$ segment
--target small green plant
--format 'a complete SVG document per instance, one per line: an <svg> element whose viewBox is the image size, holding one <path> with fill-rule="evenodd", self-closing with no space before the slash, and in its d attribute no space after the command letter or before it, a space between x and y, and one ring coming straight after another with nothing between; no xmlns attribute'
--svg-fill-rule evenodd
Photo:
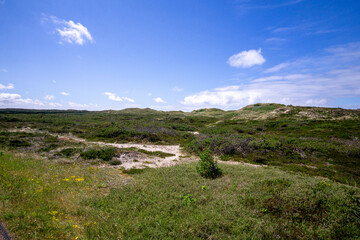
<svg viewBox="0 0 360 240"><path fill-rule="evenodd" d="M109 163L111 165L120 165L123 163L121 161L117 159L112 159L114 160L110 160Z"/></svg>
<svg viewBox="0 0 360 240"><path fill-rule="evenodd" d="M200 159L198 164L196 168L197 171L202 177L215 179L216 178L222 176L222 170L217 166L217 162L215 161L211 155L209 150L204 150L200 155Z"/></svg>
<svg viewBox="0 0 360 240"><path fill-rule="evenodd" d="M203 190L207 190L210 189L206 186L204 185L200 188Z"/></svg>
<svg viewBox="0 0 360 240"><path fill-rule="evenodd" d="M188 195L180 195L180 199L182 199L183 203L183 204L188 206L192 205L196 203L196 199L191 196L191 194L186 194Z"/></svg>
<svg viewBox="0 0 360 240"><path fill-rule="evenodd" d="M109 161L111 160L114 155L115 157L116 152L114 148L108 148L106 149L102 149L98 150L96 149L92 149L85 151L81 152L80 154L83 159L101 159L105 161Z"/></svg>

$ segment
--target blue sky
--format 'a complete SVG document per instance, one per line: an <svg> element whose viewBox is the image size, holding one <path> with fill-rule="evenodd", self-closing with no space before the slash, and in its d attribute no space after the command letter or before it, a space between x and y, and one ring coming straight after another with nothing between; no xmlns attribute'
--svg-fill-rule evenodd
<svg viewBox="0 0 360 240"><path fill-rule="evenodd" d="M236 109L259 102L271 102L298 105L360 108L360 1L352 0L217 0L212 1L200 0L157 0L153 1L127 0L116 1L68 0L0 0L0 82L0 108L75 109L101 110L135 107L187 111L207 107L216 107L224 109Z"/></svg>

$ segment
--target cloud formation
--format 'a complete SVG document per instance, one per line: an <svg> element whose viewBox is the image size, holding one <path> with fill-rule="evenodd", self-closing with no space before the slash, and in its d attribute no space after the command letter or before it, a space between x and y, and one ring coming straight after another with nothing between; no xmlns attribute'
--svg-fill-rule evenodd
<svg viewBox="0 0 360 240"><path fill-rule="evenodd" d="M23 99L21 96L21 95L14 93L0 93L0 107L15 107L34 106L44 106L44 103L36 99L37 100L33 100L29 98Z"/></svg>
<svg viewBox="0 0 360 240"><path fill-rule="evenodd" d="M11 84L9 84L6 86L2 84L0 84L0 90L5 90L14 89L14 85L10 83Z"/></svg>
<svg viewBox="0 0 360 240"><path fill-rule="evenodd" d="M81 104L73 102L68 102L68 104L71 108L76 109L86 109L95 108L99 106L96 104Z"/></svg>
<svg viewBox="0 0 360 240"><path fill-rule="evenodd" d="M70 20L68 21L60 19L54 16L49 17L55 25L58 26L56 30L60 37L61 38L59 43L61 43L61 44L65 42L70 44L74 44L83 45L86 41L93 42L93 39L90 33L87 28L80 23L75 23L74 21Z"/></svg>
<svg viewBox="0 0 360 240"><path fill-rule="evenodd" d="M43 98L46 100L51 100L55 98L53 95L47 95Z"/></svg>
<svg viewBox="0 0 360 240"><path fill-rule="evenodd" d="M135 102L135 100L127 97L120 97L113 93L110 92L106 92L103 94L107 95L109 100L121 102L123 101L127 101L133 103Z"/></svg>
<svg viewBox="0 0 360 240"><path fill-rule="evenodd" d="M243 51L241 52L233 55L229 58L227 62L231 67L242 68L247 68L251 67L255 65L261 65L266 61L264 57L261 54L261 49L256 50L252 49L253 50Z"/></svg>
<svg viewBox="0 0 360 240"><path fill-rule="evenodd" d="M154 98L154 101L158 103L166 103L161 97L158 97Z"/></svg>
<svg viewBox="0 0 360 240"><path fill-rule="evenodd" d="M303 57L291 62L285 62L267 70L267 73L281 72L281 74L271 75L267 75L244 82L241 85L229 86L207 90L185 97L181 103L186 106L199 107L219 107L227 109L237 109L249 104L253 104L259 102L267 103L272 102L299 105L306 105L327 106L336 99L356 97L360 97L360 42L334 46L326 49L316 56Z"/></svg>
<svg viewBox="0 0 360 240"><path fill-rule="evenodd" d="M60 93L65 96L69 96L71 94L63 91Z"/></svg>
<svg viewBox="0 0 360 240"><path fill-rule="evenodd" d="M271 73L276 72L282 69L287 67L289 64L290 63L283 63L279 64L271 68L269 68L265 70L265 73Z"/></svg>

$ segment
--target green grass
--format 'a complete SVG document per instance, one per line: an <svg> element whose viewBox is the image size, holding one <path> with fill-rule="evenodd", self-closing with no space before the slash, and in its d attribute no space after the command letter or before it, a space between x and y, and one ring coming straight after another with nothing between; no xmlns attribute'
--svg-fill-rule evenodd
<svg viewBox="0 0 360 240"><path fill-rule="evenodd" d="M191 153L198 154L209 146L213 153L222 159L278 166L290 171L326 177L339 182L356 186L360 184L360 114L360 110L353 110L334 108L298 107L270 103L268 104L256 104L245 107L237 111L225 111L217 109L200 109L189 113L179 112L166 112L147 109L127 109L119 111L102 111L98 112L78 111L68 111L0 109L0 148L22 152L36 152L44 157L53 158L74 158L78 155L70 151L60 152L64 148L85 147L71 142L61 141L55 137L45 133L65 134L70 133L88 140L108 142L130 142L158 144L181 144ZM43 130L35 133L8 132L9 129L25 127ZM142 151L148 155L163 157L171 156L166 153ZM200 135L190 134L194 131L200 132ZM302 165L309 165L317 168L307 168Z"/></svg>
<svg viewBox="0 0 360 240"><path fill-rule="evenodd" d="M142 149L140 149L135 147L132 147L128 148L122 148L120 149L126 151L126 150L139 152L142 153L143 153L150 156L156 156L162 158L170 157L172 156L176 156L173 154L160 151L149 151Z"/></svg>
<svg viewBox="0 0 360 240"><path fill-rule="evenodd" d="M7 227L14 239L74 239L80 236L84 236L83 227L87 220L82 202L90 197L98 197L108 193L110 188L118 185L125 179L118 170L110 169L104 169L75 164L65 165L54 163L41 159L37 159L33 156L21 156L17 157L7 154L0 155L0 221L5 222Z"/></svg>
<svg viewBox="0 0 360 240"><path fill-rule="evenodd" d="M274 167L255 167L235 165L222 165L223 177L213 180L202 178L195 170L196 163L179 165L167 168L140 170L128 177L118 170L106 168L99 168L76 164L64 165L46 160L5 154L0 157L0 220L5 222L8 229L17 239L74 239L78 237L82 239L272 239L276 238L289 239L355 239L360 236L359 212L360 189L320 178L286 172Z"/></svg>
<svg viewBox="0 0 360 240"><path fill-rule="evenodd" d="M165 158L168 157L175 156L174 154L162 152L163 151L148 151L143 149L139 149L136 151L152 156L156 156L161 158Z"/></svg>

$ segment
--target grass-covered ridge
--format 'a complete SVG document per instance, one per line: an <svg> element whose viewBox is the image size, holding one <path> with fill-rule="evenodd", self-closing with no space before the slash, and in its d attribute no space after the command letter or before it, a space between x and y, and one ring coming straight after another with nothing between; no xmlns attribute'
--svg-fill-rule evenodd
<svg viewBox="0 0 360 240"><path fill-rule="evenodd" d="M55 151L60 152L66 143L60 141L48 134L8 132L13 129L30 128L56 134L71 134L88 140L97 141L125 143L129 142L159 144L181 144L189 153L198 154L208 147L220 159L280 166L287 170L325 177L347 184L359 186L360 182L360 110L354 110L335 108L303 107L270 103L250 105L236 111L225 111L218 109L202 109L187 113L179 111L173 112L158 111L150 109L126 109L119 111L102 111L98 112L78 111L24 110L5 109L0 111L0 147L4 149L30 152L34 151L41 154Z"/></svg>
<svg viewBox="0 0 360 240"><path fill-rule="evenodd" d="M124 175L121 171L110 168L99 168L75 164L65 165L41 159L3 154L0 158L0 189L1 193L0 218L17 239L44 239L48 238L61 239L144 239L267 239L275 238L298 239L334 239L357 238L360 234L359 229L360 195L359 189L317 177L287 173L277 168L269 167L256 168L247 166L220 164L223 171L223 177L213 180L200 177L195 170L195 163L179 165L167 168L148 169L130 176Z"/></svg>

